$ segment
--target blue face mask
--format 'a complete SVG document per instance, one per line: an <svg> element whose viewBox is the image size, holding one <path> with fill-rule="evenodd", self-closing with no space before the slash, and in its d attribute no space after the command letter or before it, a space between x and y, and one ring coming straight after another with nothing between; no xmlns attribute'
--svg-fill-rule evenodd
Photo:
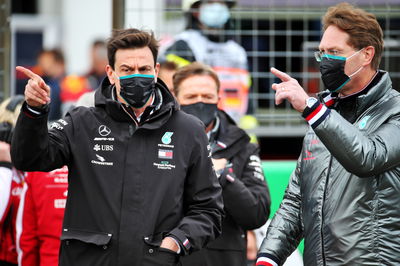
<svg viewBox="0 0 400 266"><path fill-rule="evenodd" d="M219 3L206 3L201 5L199 18L200 22L208 27L213 28L222 28L228 20L230 18L230 14L229 9L225 4Z"/></svg>
<svg viewBox="0 0 400 266"><path fill-rule="evenodd" d="M120 90L120 95L131 107L136 108L140 108L144 106L147 102L155 90L155 75L150 75L135 74L119 77L121 89Z"/></svg>

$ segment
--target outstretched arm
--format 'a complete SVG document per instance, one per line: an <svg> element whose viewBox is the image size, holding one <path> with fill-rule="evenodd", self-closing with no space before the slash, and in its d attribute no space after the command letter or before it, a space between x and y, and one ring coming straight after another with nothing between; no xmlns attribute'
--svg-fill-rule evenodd
<svg viewBox="0 0 400 266"><path fill-rule="evenodd" d="M301 202L299 177L301 160L299 159L295 170L292 174L287 188L284 197L278 210L275 214L269 226L265 237L260 248L256 266L267 265L282 265L287 258L297 247L303 237L303 228L301 214Z"/></svg>
<svg viewBox="0 0 400 266"><path fill-rule="evenodd" d="M27 171L48 171L65 165L69 156L69 144L67 135L67 131L71 133L72 127L72 122L69 117L64 118L65 125L62 130L54 130L49 133L47 125L48 109L48 104L50 100L50 88L43 80L40 76L25 68L17 66L17 70L23 73L30 78L25 88L25 100L16 124L12 140L11 151L11 155L13 163L17 169Z"/></svg>

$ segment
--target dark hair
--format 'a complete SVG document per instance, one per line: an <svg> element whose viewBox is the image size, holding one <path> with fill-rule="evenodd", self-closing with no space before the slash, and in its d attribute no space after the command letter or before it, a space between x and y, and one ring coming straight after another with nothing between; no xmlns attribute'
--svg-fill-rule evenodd
<svg viewBox="0 0 400 266"><path fill-rule="evenodd" d="M162 61L164 62L160 62L160 69L164 69L168 70L173 71L177 70L179 68L178 64L172 61Z"/></svg>
<svg viewBox="0 0 400 266"><path fill-rule="evenodd" d="M62 64L66 63L65 62L64 56L62 51L60 50L62 49L55 48L53 49L47 49L49 50L43 49L45 50L40 51L37 57L38 58L46 54L51 55L55 62Z"/></svg>
<svg viewBox="0 0 400 266"><path fill-rule="evenodd" d="M128 29L119 29L113 30L111 38L108 39L107 45L107 49L109 65L114 69L115 59L116 50L121 49L138 48L149 47L153 55L154 61L154 65L156 65L159 45L157 40L156 40L152 31L148 32L139 30L134 28Z"/></svg>
<svg viewBox="0 0 400 266"><path fill-rule="evenodd" d="M195 62L180 68L177 71L173 76L173 85L174 93L177 97L179 93L179 85L185 80L190 77L195 76L210 76L215 82L217 86L217 92L219 92L220 84L219 78L218 77L216 73L212 68L207 65L197 62Z"/></svg>
<svg viewBox="0 0 400 266"><path fill-rule="evenodd" d="M104 40L100 39L97 39L92 42L92 46L93 48L96 47L101 46L99 47L104 47L106 46L106 42Z"/></svg>
<svg viewBox="0 0 400 266"><path fill-rule="evenodd" d="M378 69L383 50L383 33L381 28L374 15L363 10L355 7L347 3L342 3L329 8L323 19L323 30L325 31L329 26L333 25L349 34L348 44L357 49L361 49L368 46L373 46L375 50L374 57L371 62L371 66L375 69Z"/></svg>

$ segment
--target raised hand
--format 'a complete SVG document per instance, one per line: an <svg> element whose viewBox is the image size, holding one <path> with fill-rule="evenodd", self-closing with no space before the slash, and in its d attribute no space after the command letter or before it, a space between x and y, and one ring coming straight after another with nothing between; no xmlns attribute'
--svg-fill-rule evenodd
<svg viewBox="0 0 400 266"><path fill-rule="evenodd" d="M278 84L272 84L272 89L276 91L275 102L277 105L281 103L285 100L288 100L296 111L302 112L305 108L306 104L306 99L309 97L302 87L299 84L297 80L291 77L287 74L272 67L271 69L271 73L278 77L282 82Z"/></svg>
<svg viewBox="0 0 400 266"><path fill-rule="evenodd" d="M45 83L41 77L30 70L20 66L16 66L16 70L24 74L30 78L25 88L25 99L28 105L34 107L40 107L50 102L50 87Z"/></svg>

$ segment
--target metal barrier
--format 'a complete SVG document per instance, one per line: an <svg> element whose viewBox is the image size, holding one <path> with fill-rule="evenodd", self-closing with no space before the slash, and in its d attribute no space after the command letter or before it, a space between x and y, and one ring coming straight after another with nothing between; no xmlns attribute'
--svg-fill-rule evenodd
<svg viewBox="0 0 400 266"><path fill-rule="evenodd" d="M11 47L10 42L10 18L11 0L0 0L0 101L10 96L10 51Z"/></svg>
<svg viewBox="0 0 400 266"><path fill-rule="evenodd" d="M232 10L232 16L233 28L223 33L231 35L245 48L247 52L252 79L250 102L252 113L257 119L260 126L250 131L259 136L284 136L291 137L304 135L306 127L300 115L293 110L290 104L286 103L276 106L274 102L274 92L271 88L271 84L277 81L269 72L270 67L275 67L288 73L299 81L310 94L315 94L323 88L320 79L319 68L314 59L313 52L317 49L321 34L321 18L329 6L341 2L312 0L304 1L297 0L279 1L275 0L267 1L260 1L240 0ZM125 22L127 27L137 27L147 29L153 29L162 42L166 42L185 28L185 22L180 0L166 0L161 2L154 0L146 0L134 5L127 4L125 11ZM381 64L381 68L390 72L394 88L400 89L400 64L396 63L400 58L400 2L396 0L362 0L358 1L352 1L362 8L376 15L385 35L385 50Z"/></svg>

